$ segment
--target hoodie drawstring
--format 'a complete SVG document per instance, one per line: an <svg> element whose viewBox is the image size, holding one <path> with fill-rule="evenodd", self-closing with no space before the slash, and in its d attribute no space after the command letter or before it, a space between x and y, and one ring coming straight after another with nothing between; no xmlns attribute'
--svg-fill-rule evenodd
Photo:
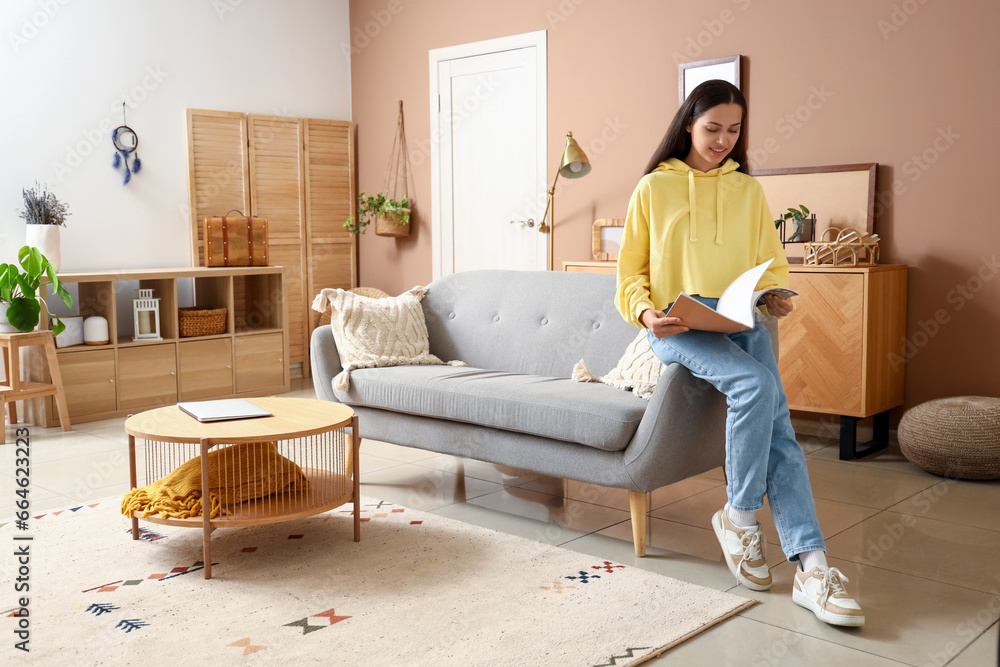
<svg viewBox="0 0 1000 667"><path fill-rule="evenodd" d="M689 231L689 241L694 242L698 241L696 233L697 223L695 188L695 179L693 170L688 170L688 177L690 218Z"/></svg>
<svg viewBox="0 0 1000 667"><path fill-rule="evenodd" d="M690 215L689 234L689 242L697 242L697 209L695 191L695 175L693 170L688 170L688 182ZM717 231L715 243L721 245L723 242L723 184L721 171L717 171L715 175L717 179Z"/></svg>
<svg viewBox="0 0 1000 667"><path fill-rule="evenodd" d="M717 172L717 231L715 243L720 245L722 244L723 226L724 217L723 216L723 187L724 183L721 177L721 173Z"/></svg>

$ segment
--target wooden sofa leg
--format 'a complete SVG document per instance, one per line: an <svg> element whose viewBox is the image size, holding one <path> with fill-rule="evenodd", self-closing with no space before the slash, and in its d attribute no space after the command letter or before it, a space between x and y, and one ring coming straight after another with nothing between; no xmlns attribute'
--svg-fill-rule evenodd
<svg viewBox="0 0 1000 667"><path fill-rule="evenodd" d="M646 549L646 539L648 522L649 494L644 492L630 491L629 492L629 498L635 555L638 557L644 557Z"/></svg>

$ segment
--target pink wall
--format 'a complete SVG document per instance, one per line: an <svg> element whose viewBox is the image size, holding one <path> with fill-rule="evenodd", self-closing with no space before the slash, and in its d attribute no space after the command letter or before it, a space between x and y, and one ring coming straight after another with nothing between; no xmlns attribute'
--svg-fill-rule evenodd
<svg viewBox="0 0 1000 667"><path fill-rule="evenodd" d="M749 144L758 157L751 167L768 168L879 162L876 230L883 238L882 263L909 263L907 407L938 396L969 394L1000 396L1000 348L995 341L1000 325L1000 228L988 199L994 187L989 160L997 154L1000 51L992 46L1000 23L1000 3L965 0L943 3L920 0L849 0L808 4L789 0L716 0L694 3L657 0L573 0L488 2L484 0L351 0L353 117L358 127L358 188L369 191L381 188L395 127L398 99L404 101L416 197L415 228L404 241L367 234L360 239L360 281L394 294L431 280L428 50L537 30L548 30L549 183L569 129L588 153L594 169L585 181L570 182L560 190L555 262L590 258L591 221L600 217L623 217L632 188L677 107L677 63L738 54L744 55L744 88L750 105Z"/></svg>

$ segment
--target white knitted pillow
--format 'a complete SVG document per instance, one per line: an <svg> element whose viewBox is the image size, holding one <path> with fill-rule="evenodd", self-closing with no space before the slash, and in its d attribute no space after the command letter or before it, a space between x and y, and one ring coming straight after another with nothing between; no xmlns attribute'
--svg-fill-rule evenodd
<svg viewBox="0 0 1000 667"><path fill-rule="evenodd" d="M661 375L664 365L653 353L647 338L644 328L629 345L615 368L602 378L598 378L591 373L582 359L573 369L572 379L581 382L601 382L625 390L632 390L637 396L649 400Z"/></svg>
<svg viewBox="0 0 1000 667"><path fill-rule="evenodd" d="M325 312L329 304L331 311L331 325L343 369L334 379L334 390L347 391L350 386L350 372L355 369L407 365L442 365L446 363L430 353L427 327L420 302L427 291L426 287L417 286L397 297L371 298L340 289L325 289L313 300L312 309ZM451 361L447 365L464 366L464 361Z"/></svg>

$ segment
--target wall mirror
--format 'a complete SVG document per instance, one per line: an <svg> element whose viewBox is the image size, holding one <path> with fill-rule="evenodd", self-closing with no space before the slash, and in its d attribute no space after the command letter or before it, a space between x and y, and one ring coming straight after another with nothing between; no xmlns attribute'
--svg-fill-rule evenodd
<svg viewBox="0 0 1000 667"><path fill-rule="evenodd" d="M815 240L820 240L824 232L831 227L840 229L849 228L861 233L870 235L874 233L874 211L877 163L861 163L855 164L777 169L750 170L750 174L761 183L772 214L772 219L776 219L790 208L805 205L816 217ZM802 243L788 243L784 249L790 263L802 263Z"/></svg>

